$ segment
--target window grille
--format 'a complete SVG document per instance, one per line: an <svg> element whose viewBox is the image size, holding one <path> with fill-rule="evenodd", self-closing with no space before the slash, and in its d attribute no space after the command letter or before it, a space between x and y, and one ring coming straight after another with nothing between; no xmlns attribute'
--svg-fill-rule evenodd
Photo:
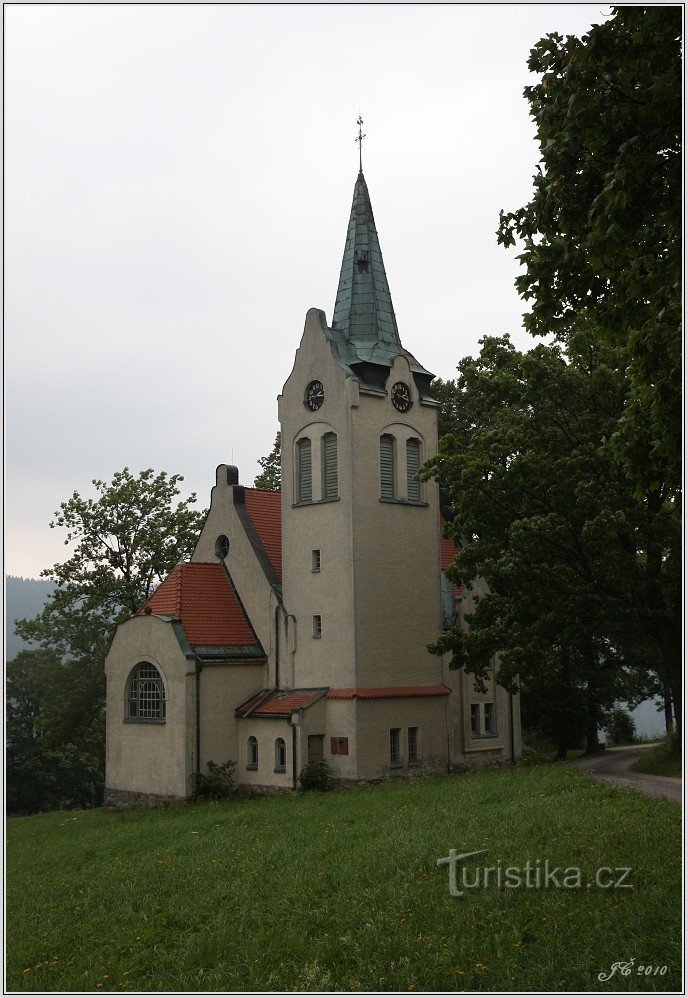
<svg viewBox="0 0 688 998"><path fill-rule="evenodd" d="M333 433L326 433L323 438L323 478L322 499L334 499L338 498L338 478L337 455L337 436Z"/></svg>
<svg viewBox="0 0 688 998"><path fill-rule="evenodd" d="M131 678L128 691L128 715L129 719L146 720L165 720L165 696L164 685L159 672L155 666L147 662L143 662L138 665Z"/></svg>
<svg viewBox="0 0 688 998"><path fill-rule="evenodd" d="M398 765L400 762L400 728L392 728L390 731L390 765Z"/></svg>
<svg viewBox="0 0 688 998"><path fill-rule="evenodd" d="M308 438L302 438L297 445L298 477L298 502L312 502L312 472L311 449L311 440Z"/></svg>

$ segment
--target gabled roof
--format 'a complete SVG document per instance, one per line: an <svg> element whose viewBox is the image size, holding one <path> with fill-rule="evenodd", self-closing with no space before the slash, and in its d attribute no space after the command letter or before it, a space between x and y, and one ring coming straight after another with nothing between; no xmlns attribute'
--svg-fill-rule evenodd
<svg viewBox="0 0 688 998"><path fill-rule="evenodd" d="M249 515L279 583L282 579L281 492L246 487L244 491L244 502Z"/></svg>
<svg viewBox="0 0 688 998"><path fill-rule="evenodd" d="M167 578L138 612L137 617L150 613L180 621L189 645L200 654L205 650L207 657L265 658L264 653L240 602L231 579L221 564L190 562L177 565Z"/></svg>
<svg viewBox="0 0 688 998"><path fill-rule="evenodd" d="M261 690L235 710L235 716L240 717L263 717L282 718L289 717L294 712L308 707L327 692L327 687L322 688L298 689L290 691L278 690Z"/></svg>

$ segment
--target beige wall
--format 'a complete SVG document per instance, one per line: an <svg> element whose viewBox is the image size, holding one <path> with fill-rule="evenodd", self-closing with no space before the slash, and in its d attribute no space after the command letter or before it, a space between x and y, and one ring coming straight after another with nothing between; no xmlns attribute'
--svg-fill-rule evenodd
<svg viewBox="0 0 688 998"><path fill-rule="evenodd" d="M357 755L359 779L386 779L432 772L446 772L448 759L447 722L449 710L448 697L417 697L406 698L357 701ZM419 727L419 750L421 762L420 766L409 766L407 755L407 735L409 727ZM401 728L401 766L395 769L390 766L390 728Z"/></svg>
<svg viewBox="0 0 688 998"><path fill-rule="evenodd" d="M180 648L170 623L152 615L130 619L118 627L105 663L107 684L106 719L106 788L157 795L186 797L191 791L191 775L193 771L194 663L187 660ZM151 662L163 677L166 696L166 723L126 722L126 693L129 677L134 667L141 661Z"/></svg>
<svg viewBox="0 0 688 998"><path fill-rule="evenodd" d="M248 786L265 787L271 786L283 789L292 789L292 730L287 720L268 718L249 718L238 720L238 762L236 772L238 782ZM275 743L278 737L284 738L286 750L286 769L284 773L275 772ZM248 739L252 736L258 740L258 770L247 769L248 751Z"/></svg>
<svg viewBox="0 0 688 998"><path fill-rule="evenodd" d="M237 782L241 782L243 773L241 762L243 758L244 749L239 740L239 721L233 712L261 688L264 675L264 666L252 664L229 664L220 662L203 664L200 681L201 752L201 771L205 773L209 759L220 765L230 759L237 763L235 774Z"/></svg>

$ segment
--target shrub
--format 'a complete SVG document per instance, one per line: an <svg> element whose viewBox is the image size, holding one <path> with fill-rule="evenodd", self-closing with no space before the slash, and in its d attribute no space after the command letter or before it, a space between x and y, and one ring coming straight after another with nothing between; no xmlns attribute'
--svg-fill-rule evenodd
<svg viewBox="0 0 688 998"><path fill-rule="evenodd" d="M310 762L306 764L302 770L299 779L300 784L303 791L309 791L318 790L323 792L332 789L334 777L333 771L325 759L317 762Z"/></svg>
<svg viewBox="0 0 688 998"><path fill-rule="evenodd" d="M231 760L219 765L210 760L207 764L207 774L201 773L194 774L194 796L198 799L222 799L231 796L234 791L234 771L236 767L236 762Z"/></svg>
<svg viewBox="0 0 688 998"><path fill-rule="evenodd" d="M609 712L605 720L604 729L610 742L616 745L633 744L636 740L636 728L635 723L628 711L620 707L616 707Z"/></svg>

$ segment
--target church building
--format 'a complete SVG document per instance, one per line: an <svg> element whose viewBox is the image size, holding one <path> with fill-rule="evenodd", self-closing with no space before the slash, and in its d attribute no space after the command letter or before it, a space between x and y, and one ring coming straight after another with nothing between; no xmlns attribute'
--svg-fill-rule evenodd
<svg viewBox="0 0 688 998"><path fill-rule="evenodd" d="M442 574L456 554L452 542L442 536L445 520L436 483L419 483L418 468L436 452L438 404L432 394L432 376L401 343L366 183L362 171L357 177L332 322L320 309L310 308L294 364L277 402L282 444L281 493L243 486L235 466L219 465L209 511L190 561L177 565L139 613L118 627L107 656L106 805L156 804L192 795L195 772L205 772L208 762L236 761L236 782L264 790L293 790L308 761L327 759L340 786L439 772L520 757L519 700L489 678L484 692L476 692L474 679L426 650L442 631L471 610L479 582L470 593L457 591Z"/></svg>

